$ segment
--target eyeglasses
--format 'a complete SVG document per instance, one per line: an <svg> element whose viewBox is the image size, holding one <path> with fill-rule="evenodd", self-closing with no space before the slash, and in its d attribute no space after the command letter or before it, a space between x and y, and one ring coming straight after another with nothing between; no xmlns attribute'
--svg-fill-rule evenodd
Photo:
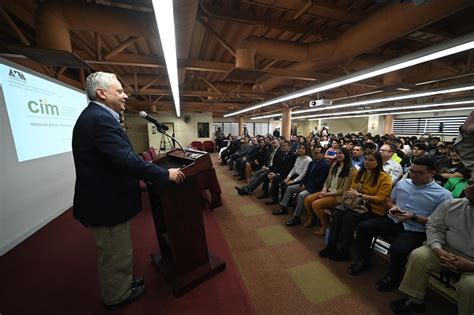
<svg viewBox="0 0 474 315"><path fill-rule="evenodd" d="M422 176L429 173L431 172L428 172L414 171L410 169L409 172L411 175Z"/></svg>

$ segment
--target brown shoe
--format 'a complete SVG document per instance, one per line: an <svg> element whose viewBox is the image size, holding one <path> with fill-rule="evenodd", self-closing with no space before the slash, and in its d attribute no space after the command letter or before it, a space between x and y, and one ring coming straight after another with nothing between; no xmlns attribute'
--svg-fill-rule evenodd
<svg viewBox="0 0 474 315"><path fill-rule="evenodd" d="M323 226L323 227L320 228L314 232L314 234L320 236L324 236L326 232L326 230L327 228Z"/></svg>

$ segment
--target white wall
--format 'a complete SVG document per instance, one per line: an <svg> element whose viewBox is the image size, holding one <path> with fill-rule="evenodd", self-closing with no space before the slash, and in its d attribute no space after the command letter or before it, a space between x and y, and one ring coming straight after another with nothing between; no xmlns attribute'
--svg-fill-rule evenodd
<svg viewBox="0 0 474 315"><path fill-rule="evenodd" d="M364 131L370 133L373 135L378 135L376 134L382 135L384 131L385 121L385 116L381 115L372 115L368 117L368 122L367 131Z"/></svg>
<svg viewBox="0 0 474 315"><path fill-rule="evenodd" d="M324 126L329 127L329 131L331 134L336 133L344 133L342 134L351 133L356 133L361 132L366 133L368 124L368 117L356 117L358 118L342 119L331 119L329 120L321 119L321 125Z"/></svg>
<svg viewBox="0 0 474 315"><path fill-rule="evenodd" d="M175 136L184 147L189 146L192 141L198 141L213 140L214 138L212 127L213 118L211 112L193 113L189 113L183 112L180 118L176 117L173 112L163 112L159 113L148 113L157 119L161 123L173 123ZM139 153L147 150L149 146L148 126L148 122L134 113L128 112L125 115L125 123L127 127L127 132L133 144L135 152ZM198 122L210 124L210 133L208 138L198 138L198 130L197 126ZM184 120L185 115L189 116L190 120L186 123ZM167 131L171 135L171 129Z"/></svg>

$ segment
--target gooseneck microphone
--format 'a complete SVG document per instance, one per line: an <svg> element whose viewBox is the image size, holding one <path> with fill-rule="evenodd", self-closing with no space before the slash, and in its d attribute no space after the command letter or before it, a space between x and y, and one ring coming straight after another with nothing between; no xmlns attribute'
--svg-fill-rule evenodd
<svg viewBox="0 0 474 315"><path fill-rule="evenodd" d="M169 127L159 122L153 117L149 115L144 111L140 111L139 114L139 116L147 120L152 123L156 126L158 130L163 130L165 131L169 129Z"/></svg>
<svg viewBox="0 0 474 315"><path fill-rule="evenodd" d="M166 133L166 130L170 129L169 128L169 127L163 124L158 122L155 118L149 115L144 111L139 111L139 116L149 121L154 124L157 128L157 131L171 139L175 141L183 152L184 156L188 155L186 151L180 142L174 137Z"/></svg>

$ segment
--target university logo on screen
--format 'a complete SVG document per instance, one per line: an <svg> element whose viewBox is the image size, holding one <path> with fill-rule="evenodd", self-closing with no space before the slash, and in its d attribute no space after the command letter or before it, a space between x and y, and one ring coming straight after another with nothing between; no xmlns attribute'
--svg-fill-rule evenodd
<svg viewBox="0 0 474 315"><path fill-rule="evenodd" d="M21 72L17 70L13 69L10 69L9 74L9 78L13 79L17 81L21 81L26 83L27 81L25 75Z"/></svg>
<svg viewBox="0 0 474 315"><path fill-rule="evenodd" d="M49 104L47 100L45 99L41 99L37 101L31 100L27 103L28 108L31 113L38 114L57 116L59 116L59 109L58 105Z"/></svg>

